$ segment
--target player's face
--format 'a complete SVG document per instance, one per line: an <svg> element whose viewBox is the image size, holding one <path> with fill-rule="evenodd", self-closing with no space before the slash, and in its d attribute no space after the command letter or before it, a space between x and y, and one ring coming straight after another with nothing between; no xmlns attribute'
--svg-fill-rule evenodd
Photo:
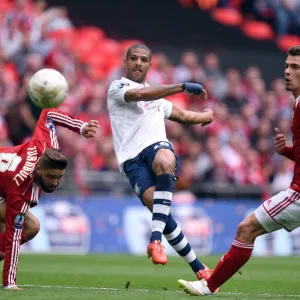
<svg viewBox="0 0 300 300"><path fill-rule="evenodd" d="M291 56L289 55L286 60L285 65L285 77L286 89L298 95L293 95L295 96L299 96L300 88L300 56Z"/></svg>
<svg viewBox="0 0 300 300"><path fill-rule="evenodd" d="M39 168L36 172L36 180L37 184L39 184L44 192L48 193L52 193L56 189L65 173L65 170L53 169L43 169Z"/></svg>
<svg viewBox="0 0 300 300"><path fill-rule="evenodd" d="M132 51L128 58L125 59L124 62L126 70L126 77L131 80L139 83L143 83L145 80L148 71L152 64L150 60L149 52L146 50L137 48L137 49L132 50Z"/></svg>

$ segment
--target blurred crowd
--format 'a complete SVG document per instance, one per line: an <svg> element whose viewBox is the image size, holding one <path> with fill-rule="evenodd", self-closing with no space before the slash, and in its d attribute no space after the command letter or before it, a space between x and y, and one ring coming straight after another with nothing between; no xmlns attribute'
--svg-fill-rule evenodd
<svg viewBox="0 0 300 300"><path fill-rule="evenodd" d="M106 101L107 89L112 80L120 78L123 74L122 60L128 44L101 37L101 49L95 49L95 45L99 44L100 34L95 28L87 35L87 30L76 31L76 43L74 39L74 29L65 7L48 8L45 0L32 1L28 0L17 0L13 3L7 0L0 2L0 147L19 144L29 139L34 129L40 110L31 103L26 93L28 81L34 72L44 67L52 67L62 72L69 82L70 92L61 109L78 117L85 121L92 119L99 120L101 126L97 138L88 140L78 137L71 131L58 129L59 141L62 148L73 164L74 182L85 193L89 192L84 170L98 171L98 177L104 171L118 172L118 167L114 153ZM279 128L290 142L290 124L293 100L291 94L285 91L284 79L275 79L268 90L259 68L255 66L250 67L243 73L236 69L222 70L220 58L214 53L206 53L200 57L192 51L182 53L180 63L174 64L165 53L153 53L153 66L146 80L152 85L167 84L190 81L203 83L208 93L209 100L203 104L197 97L191 97L182 93L168 98L172 102L184 109L198 111L206 107L214 109L214 122L207 127L182 125L167 121L168 137L173 144L178 155L177 189L187 189L194 183L211 182L233 183L239 185L273 186L276 191L289 186L293 173L293 163L274 153L273 139L275 126ZM85 40L78 42L79 36L85 36ZM91 43L92 35L95 39L95 43ZM6 3L6 8L1 8ZM95 55L91 54L92 48Z"/></svg>
<svg viewBox="0 0 300 300"><path fill-rule="evenodd" d="M218 0L218 7L237 7L246 15L254 17L258 20L264 21L270 24L278 35L294 34L299 35L300 31L300 1L298 0Z"/></svg>

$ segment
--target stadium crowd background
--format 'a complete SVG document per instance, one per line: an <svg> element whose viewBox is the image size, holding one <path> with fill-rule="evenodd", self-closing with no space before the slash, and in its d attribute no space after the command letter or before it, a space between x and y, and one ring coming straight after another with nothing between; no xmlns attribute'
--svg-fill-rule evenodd
<svg viewBox="0 0 300 300"><path fill-rule="evenodd" d="M108 174L118 174L118 168L114 153L106 102L106 94L108 86L112 80L120 78L123 74L122 63L125 51L134 42L144 42L135 40L117 41L109 38L102 29L93 27L75 28L69 18L67 9L62 7L47 8L46 1L17 0L13 2L6 0L0 0L0 146L7 146L19 144L30 138L35 126L40 110L32 105L26 93L28 81L34 72L45 67L52 67L62 72L69 82L70 90L68 97L60 109L84 120L97 119L101 125L97 138L93 140L76 139L75 144L73 132L58 129L60 146L72 162L71 175L74 186L84 194L90 193L85 170L94 176L102 177ZM293 100L291 94L285 91L284 77L276 78L267 86L259 66L250 66L243 72L233 68L222 69L222 58L213 52L207 52L200 55L190 49L186 49L182 54L179 62L170 61L167 53L153 53L153 66L148 76L148 82L153 85L192 81L202 83L208 92L208 101L201 104L197 98L181 94L169 97L170 101L183 108L197 111L210 106L214 111L214 123L204 128L197 126L185 126L167 121L167 130L170 141L174 144L178 157L178 174L177 190L188 189L195 183L227 183L243 186L251 185L263 187L267 187L266 194L276 192L289 186L293 172L293 163L274 153L273 140L275 126L291 141L290 128ZM231 5L231 1L221 1L222 5ZM268 0L256 2L267 4ZM297 1L287 1L296 5ZM271 1L279 4L284 1Z"/></svg>

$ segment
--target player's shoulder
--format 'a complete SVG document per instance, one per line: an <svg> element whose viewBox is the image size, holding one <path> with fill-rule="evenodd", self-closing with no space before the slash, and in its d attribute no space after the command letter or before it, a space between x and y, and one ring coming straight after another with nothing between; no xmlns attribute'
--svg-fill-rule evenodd
<svg viewBox="0 0 300 300"><path fill-rule="evenodd" d="M44 145L44 143L38 140L35 140L33 139L21 145L17 146L16 151L17 149L16 153L19 155L27 157L29 155L37 155L37 157L42 156L40 155L44 152L46 145Z"/></svg>
<svg viewBox="0 0 300 300"><path fill-rule="evenodd" d="M130 87L130 82L125 78L120 78L122 79L115 80L111 83L109 87L109 92L110 90L121 89L125 87Z"/></svg>

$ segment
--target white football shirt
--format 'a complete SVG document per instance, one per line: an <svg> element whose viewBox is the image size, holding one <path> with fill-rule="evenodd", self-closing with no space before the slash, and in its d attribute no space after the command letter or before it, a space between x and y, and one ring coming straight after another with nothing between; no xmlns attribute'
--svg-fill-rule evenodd
<svg viewBox="0 0 300 300"><path fill-rule="evenodd" d="M121 173L123 173L123 169L122 167L124 162L137 156L145 148L154 143L161 141L168 141L166 136L165 123L164 119L169 117L171 115L172 107L172 103L162 98L157 100L151 101L126 102L124 97L126 90L142 88L150 85L147 84L140 84L123 77L122 79L113 81L109 87L107 100L108 102L108 108L112 130L114 147Z"/></svg>

